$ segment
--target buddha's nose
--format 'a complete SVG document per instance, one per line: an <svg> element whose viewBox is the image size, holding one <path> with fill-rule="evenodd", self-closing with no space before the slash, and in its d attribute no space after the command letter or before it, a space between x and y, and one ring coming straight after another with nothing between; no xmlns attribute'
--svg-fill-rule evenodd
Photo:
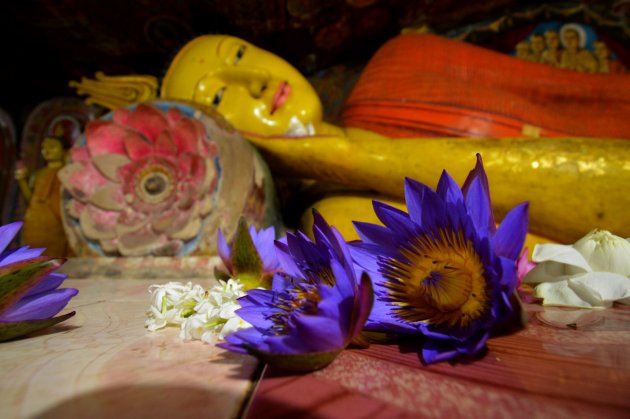
<svg viewBox="0 0 630 419"><path fill-rule="evenodd" d="M224 68L221 75L226 79L245 86L253 97L259 98L271 79L271 75L268 70L260 67L248 66L238 66L240 67Z"/></svg>

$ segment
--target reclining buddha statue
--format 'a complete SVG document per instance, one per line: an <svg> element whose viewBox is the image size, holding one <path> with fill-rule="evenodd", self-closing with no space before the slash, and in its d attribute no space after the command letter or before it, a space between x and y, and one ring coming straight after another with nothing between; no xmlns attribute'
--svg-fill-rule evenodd
<svg viewBox="0 0 630 419"><path fill-rule="evenodd" d="M477 152L483 156L493 195L493 204L499 217L521 201L530 200L530 230L558 241L573 241L597 226L630 237L630 198L623 190L630 180L630 135L630 75L578 73L504 55L469 44L427 34L411 33L397 36L382 46L368 63L344 105L343 128L322 120L322 105L313 87L298 71L281 58L240 39L223 35L202 36L191 41L176 54L161 84L160 97L195 102L198 106L215 109L260 150L275 173L364 188L395 200L403 197L403 177L410 177L433 186L444 168L459 182L463 182ZM355 196L351 204L336 205L335 210L350 220L368 216L371 200ZM91 101L111 106L112 101L91 91L90 80L75 83L81 93L92 93ZM116 81L100 75L102 84Z"/></svg>

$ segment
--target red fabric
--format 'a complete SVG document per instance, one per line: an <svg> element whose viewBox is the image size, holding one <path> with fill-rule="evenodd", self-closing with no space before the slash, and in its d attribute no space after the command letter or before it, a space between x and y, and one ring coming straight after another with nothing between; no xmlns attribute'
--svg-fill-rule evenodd
<svg viewBox="0 0 630 419"><path fill-rule="evenodd" d="M593 74L564 70L515 58L462 42L430 35L406 34L392 39L377 52L367 66L346 102L343 116L344 126L368 129L392 137L438 136L509 137L522 136L523 125L528 124L541 128L541 136L562 136L566 135L621 138L630 138L630 76L626 74Z"/></svg>

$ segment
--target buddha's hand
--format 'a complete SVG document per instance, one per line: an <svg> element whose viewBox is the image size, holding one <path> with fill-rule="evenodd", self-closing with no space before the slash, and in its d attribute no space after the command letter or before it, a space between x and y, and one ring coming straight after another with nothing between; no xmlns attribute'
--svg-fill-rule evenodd
<svg viewBox="0 0 630 419"><path fill-rule="evenodd" d="M16 165L16 168L14 174L14 178L19 181L22 180L26 180L28 176L28 170L22 161L18 161Z"/></svg>

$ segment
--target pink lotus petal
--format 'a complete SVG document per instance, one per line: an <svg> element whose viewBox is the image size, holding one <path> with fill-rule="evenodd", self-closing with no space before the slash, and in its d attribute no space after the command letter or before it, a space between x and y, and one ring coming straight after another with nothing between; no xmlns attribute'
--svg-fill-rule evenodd
<svg viewBox="0 0 630 419"><path fill-rule="evenodd" d="M192 119L187 118L179 121L171 130L173 137L178 149L178 154L180 155L184 153L198 153L198 142L197 129Z"/></svg>
<svg viewBox="0 0 630 419"><path fill-rule="evenodd" d="M70 160L73 162L86 162L90 160L90 156L87 147L80 146L82 147L75 147L71 148L70 153Z"/></svg>
<svg viewBox="0 0 630 419"><path fill-rule="evenodd" d="M153 152L153 144L146 140L141 135L136 132L130 132L124 138L124 144L126 152L130 159L135 161L143 159L147 157L152 156Z"/></svg>
<svg viewBox="0 0 630 419"><path fill-rule="evenodd" d="M209 184L203 185L206 174L206 160L198 155L192 155L190 162L190 173L189 182L195 189L198 195L201 191L203 186L207 187Z"/></svg>
<svg viewBox="0 0 630 419"><path fill-rule="evenodd" d="M113 211L120 211L126 206L123 194L121 188L115 184L107 184L99 188L90 196L89 201L94 206L104 210Z"/></svg>
<svg viewBox="0 0 630 419"><path fill-rule="evenodd" d="M72 194L76 198L80 200L85 201L98 189L109 182L90 164L85 165L81 163L72 163L59 170L58 177L64 188Z"/></svg>
<svg viewBox="0 0 630 419"><path fill-rule="evenodd" d="M116 238L116 233L114 227L116 223L119 213L114 211L107 211L99 209L88 204L85 209L81 212L79 219L80 225L83 232L87 238L95 240L104 240Z"/></svg>
<svg viewBox="0 0 630 419"><path fill-rule="evenodd" d="M180 230L170 233L169 237L186 241L190 240L196 237L200 232L202 226L201 221L199 217L188 219L186 225L182 226Z"/></svg>
<svg viewBox="0 0 630 419"><path fill-rule="evenodd" d="M100 240L99 242L103 251L107 254L117 254L118 252L118 238L113 238L115 239Z"/></svg>
<svg viewBox="0 0 630 419"><path fill-rule="evenodd" d="M130 115L130 111L124 108L120 108L116 110L115 110L113 114L113 120L116 124L124 126L128 125L128 123Z"/></svg>
<svg viewBox="0 0 630 419"><path fill-rule="evenodd" d="M174 208L159 215L153 218L152 223L153 229L157 232L163 232L170 237L175 233L183 230L190 221L199 217L199 206L197 202L189 208L185 209ZM185 241L195 236L196 232L193 236L185 239ZM183 239L183 237L177 237Z"/></svg>
<svg viewBox="0 0 630 419"><path fill-rule="evenodd" d="M182 210L186 210L192 207L195 202L196 189L192 184L185 182L181 182L178 184L177 197L177 209Z"/></svg>
<svg viewBox="0 0 630 419"><path fill-rule="evenodd" d="M126 125L131 128L140 132L151 142L155 142L161 132L168 128L168 124L167 120L159 110L151 106L140 104L135 110L131 111Z"/></svg>
<svg viewBox="0 0 630 419"><path fill-rule="evenodd" d="M86 128L86 139L87 147L91 156L95 156L103 154L126 154L123 140L129 131L123 127L107 121L96 120L89 123Z"/></svg>
<svg viewBox="0 0 630 419"><path fill-rule="evenodd" d="M148 225L150 218L145 214L132 211L129 210L121 212L116 224L115 228L117 236L120 236L138 231Z"/></svg>
<svg viewBox="0 0 630 419"><path fill-rule="evenodd" d="M181 240L168 240L167 242L159 247L155 248L152 253L155 256L171 256L177 254L181 251L183 244Z"/></svg>
<svg viewBox="0 0 630 419"><path fill-rule="evenodd" d="M156 156L172 157L177 155L177 147L172 137L170 132L165 130L158 137L155 144L154 151Z"/></svg>
<svg viewBox="0 0 630 419"><path fill-rule="evenodd" d="M183 116L182 112L177 108L173 107L166 112L166 118L170 127L172 127L176 125L183 117Z"/></svg>
<svg viewBox="0 0 630 419"><path fill-rule="evenodd" d="M92 161L99 172L100 172L107 178L112 181L119 183L121 179L119 177L119 167L128 165L131 161L127 157L120 154L105 154L103 155L95 156Z"/></svg>
<svg viewBox="0 0 630 419"><path fill-rule="evenodd" d="M204 159L205 169L205 175L200 188L200 197L206 194L213 192L216 188L218 180L215 167L214 162L208 159Z"/></svg>
<svg viewBox="0 0 630 419"><path fill-rule="evenodd" d="M142 256L152 254L155 249L158 249L164 246L169 242L165 235L154 233L147 225L145 227L132 233L124 234L120 236L118 246L120 253L124 256Z"/></svg>
<svg viewBox="0 0 630 419"><path fill-rule="evenodd" d="M71 217L79 219L80 214L84 209L86 206L86 204L80 201L75 199L71 199L71 200L67 202L66 207L68 213Z"/></svg>

